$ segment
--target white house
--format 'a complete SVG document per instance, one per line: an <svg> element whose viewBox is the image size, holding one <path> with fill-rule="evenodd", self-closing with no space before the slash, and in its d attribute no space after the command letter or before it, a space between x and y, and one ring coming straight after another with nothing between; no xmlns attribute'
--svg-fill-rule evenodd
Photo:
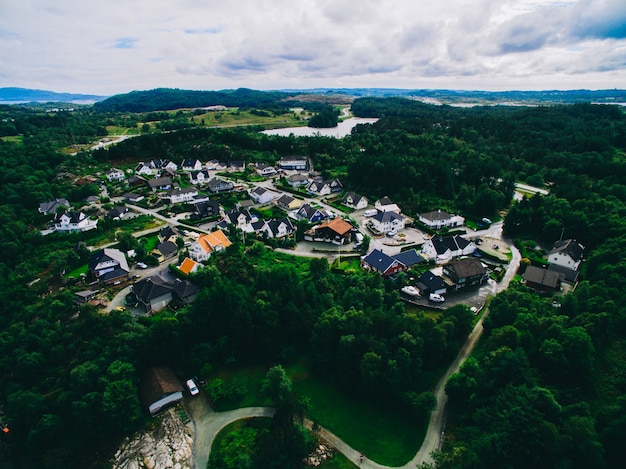
<svg viewBox="0 0 626 469"><path fill-rule="evenodd" d="M339 180L335 179L330 180L320 181L312 181L307 187L307 191L321 196L328 195L332 193L341 192L343 189L343 187Z"/></svg>
<svg viewBox="0 0 626 469"><path fill-rule="evenodd" d="M397 231L403 229L405 226L405 218L401 215L395 212L391 211L387 211L385 212L379 212L370 219L371 226L377 231L383 233L387 233L393 230Z"/></svg>
<svg viewBox="0 0 626 469"><path fill-rule="evenodd" d="M93 253L88 264L88 269L91 276L97 278L101 283L106 284L114 283L123 279L128 279L130 271L125 255L117 249L105 248Z"/></svg>
<svg viewBox="0 0 626 469"><path fill-rule="evenodd" d="M125 179L125 175L123 171L119 169L115 168L110 168L106 173L106 177L109 182L120 181L124 180Z"/></svg>
<svg viewBox="0 0 626 469"><path fill-rule="evenodd" d="M278 162L279 167L284 170L306 170L308 167L308 158L303 156L290 156L281 158Z"/></svg>
<svg viewBox="0 0 626 469"><path fill-rule="evenodd" d="M264 188L265 187L258 186L253 190L249 192L249 194L252 200L259 204L266 204L270 202L275 198L276 194L273 192Z"/></svg>
<svg viewBox="0 0 626 469"><path fill-rule="evenodd" d="M170 203L174 204L179 203L185 202L189 202L193 201L198 194L198 191L194 188L184 188L180 189L174 189L169 193Z"/></svg>
<svg viewBox="0 0 626 469"><path fill-rule="evenodd" d="M208 183L211 178L210 174L208 170L202 170L198 171L193 171L189 172L189 174L190 182L195 185L200 184L204 184Z"/></svg>
<svg viewBox="0 0 626 469"><path fill-rule="evenodd" d="M274 175L278 173L275 167L266 164L261 162L260 162L255 165L255 170L258 175L264 177L269 177Z"/></svg>
<svg viewBox="0 0 626 469"><path fill-rule="evenodd" d="M203 164L198 159L188 158L189 159L184 159L181 164L181 169L184 171L199 171L203 169Z"/></svg>
<svg viewBox="0 0 626 469"><path fill-rule="evenodd" d="M209 259L209 258L213 252L219 252L224 250L232 244L221 230L202 235L189 247L189 258L198 262L203 262Z"/></svg>
<svg viewBox="0 0 626 469"><path fill-rule="evenodd" d="M375 202L375 208L381 212L390 212L401 213L401 209L386 196Z"/></svg>
<svg viewBox="0 0 626 469"><path fill-rule="evenodd" d="M292 174L294 175L290 175L287 179L287 183L292 187L295 187L304 186L308 184L310 179L306 176L302 174Z"/></svg>
<svg viewBox="0 0 626 469"><path fill-rule="evenodd" d="M465 239L458 235L454 235L452 236L434 236L422 245L422 254L427 257L434 260L439 264L445 263L455 258L462 256L467 256L473 254L476 249L476 247L474 243Z"/></svg>
<svg viewBox="0 0 626 469"><path fill-rule="evenodd" d="M73 231L81 232L88 231L97 228L98 220L90 220L88 216L81 212L65 212L60 214L56 214L53 222L55 231L64 232L75 232Z"/></svg>
<svg viewBox="0 0 626 469"><path fill-rule="evenodd" d="M419 214L419 221L421 222L430 228L435 230L439 230L445 227L456 227L461 226L465 223L465 219L460 216L451 214L441 210L433 211Z"/></svg>
<svg viewBox="0 0 626 469"><path fill-rule="evenodd" d="M281 238L286 237L290 235L295 232L295 228L289 218L282 218L278 219L270 220L267 224L272 233L272 237L277 238Z"/></svg>
<svg viewBox="0 0 626 469"><path fill-rule="evenodd" d="M578 270L581 262L582 262L584 247L573 239L567 239L565 240L561 240L556 242L548 253L548 263L550 264L568 268L572 270Z"/></svg>
<svg viewBox="0 0 626 469"><path fill-rule="evenodd" d="M366 208L368 204L367 198L363 196L350 191L345 194L342 201L342 204L353 209L357 210Z"/></svg>
<svg viewBox="0 0 626 469"><path fill-rule="evenodd" d="M141 162L138 163L135 169L135 174L142 175L156 175L160 172L160 168L159 167L155 167L152 161L147 163Z"/></svg>

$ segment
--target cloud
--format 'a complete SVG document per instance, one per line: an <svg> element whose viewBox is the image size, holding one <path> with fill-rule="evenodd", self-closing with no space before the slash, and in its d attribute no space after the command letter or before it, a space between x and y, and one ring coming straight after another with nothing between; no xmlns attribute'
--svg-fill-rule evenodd
<svg viewBox="0 0 626 469"><path fill-rule="evenodd" d="M264 89L303 87L375 86L386 87L472 87L504 89L517 84L537 88L572 83L574 87L622 86L626 81L624 53L626 46L626 0L440 0L431 3L405 0L240 0L226 3L220 0L108 0L67 0L51 3L46 0L24 0L2 3L0 10L0 86L27 86L105 94L161 86L201 89L244 87Z"/></svg>

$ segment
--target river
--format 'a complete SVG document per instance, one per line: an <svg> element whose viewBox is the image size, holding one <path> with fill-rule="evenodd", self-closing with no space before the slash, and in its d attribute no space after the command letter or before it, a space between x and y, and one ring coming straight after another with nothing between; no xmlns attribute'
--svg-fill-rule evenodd
<svg viewBox="0 0 626 469"><path fill-rule="evenodd" d="M263 131L263 133L270 135L288 136L292 134L295 136L324 136L329 137L342 138L350 134L354 127L359 124L373 124L379 120L376 118L365 118L353 117L340 122L336 127L330 128L322 128L300 127L283 128Z"/></svg>

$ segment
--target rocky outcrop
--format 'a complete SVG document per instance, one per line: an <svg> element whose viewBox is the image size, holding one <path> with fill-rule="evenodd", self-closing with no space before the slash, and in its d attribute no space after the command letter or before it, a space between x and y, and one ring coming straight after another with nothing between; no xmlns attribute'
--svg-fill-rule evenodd
<svg viewBox="0 0 626 469"><path fill-rule="evenodd" d="M166 468L179 469L192 468L193 431L189 426L184 424L174 409L169 409L161 415L159 425L153 431L141 432L131 438L127 438L118 450L111 462L113 469L162 469Z"/></svg>

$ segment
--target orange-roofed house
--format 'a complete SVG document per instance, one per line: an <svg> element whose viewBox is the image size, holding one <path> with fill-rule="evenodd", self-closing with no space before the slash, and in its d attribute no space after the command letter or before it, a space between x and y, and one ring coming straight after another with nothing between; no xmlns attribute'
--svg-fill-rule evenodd
<svg viewBox="0 0 626 469"><path fill-rule="evenodd" d="M314 227L305 233L304 239L310 241L330 242L334 244L340 245L348 243L352 240L352 235L356 232L356 228L347 221L340 218L335 218L335 219L328 221Z"/></svg>
<svg viewBox="0 0 626 469"><path fill-rule="evenodd" d="M201 265L197 262L188 257L186 257L178 268L180 271L186 275L188 275L195 272L200 266Z"/></svg>
<svg viewBox="0 0 626 469"><path fill-rule="evenodd" d="M213 252L220 252L232 245L232 244L221 230L217 230L208 234L205 234L199 237L189 248L189 257L196 262L203 262L209 259L209 258Z"/></svg>

